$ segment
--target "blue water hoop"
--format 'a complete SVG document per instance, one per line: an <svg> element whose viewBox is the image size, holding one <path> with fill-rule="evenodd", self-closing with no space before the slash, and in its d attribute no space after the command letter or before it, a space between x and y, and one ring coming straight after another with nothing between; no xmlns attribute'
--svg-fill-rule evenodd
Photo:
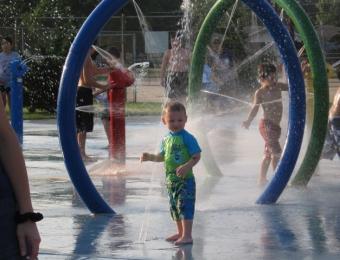
<svg viewBox="0 0 340 260"><path fill-rule="evenodd" d="M304 80L294 44L290 36L288 31L283 24L273 8L267 1L256 0L242 0L259 18L267 28L277 45L284 63L289 85L289 97L290 101L289 106L289 117L287 138L281 159L275 171L274 176L261 195L257 200L256 203L261 204L266 204L275 203L286 186L293 171L300 151L304 132L305 118L305 89Z"/></svg>
<svg viewBox="0 0 340 260"><path fill-rule="evenodd" d="M102 0L85 21L72 44L65 62L63 72L61 78L58 96L57 109L57 122L61 147L64 155L65 164L70 177L79 195L90 211L95 214L106 213L114 214L115 213L98 192L91 180L83 162L80 153L76 138L76 133L75 112L77 85L82 67L88 51L101 29L109 19L125 5L128 3L128 0Z"/></svg>

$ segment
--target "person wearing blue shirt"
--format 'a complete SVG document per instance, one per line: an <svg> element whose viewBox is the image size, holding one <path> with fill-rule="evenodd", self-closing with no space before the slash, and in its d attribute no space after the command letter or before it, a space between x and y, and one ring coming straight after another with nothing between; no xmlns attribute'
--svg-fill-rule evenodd
<svg viewBox="0 0 340 260"><path fill-rule="evenodd" d="M10 62L16 59L20 59L20 57L18 53L12 50L13 46L12 38L8 37L4 37L1 41L1 47L2 51L0 54L0 88L1 94L3 101L4 106L6 107L7 98L9 100L10 100L10 96L9 96L11 88L10 84L11 78Z"/></svg>
<svg viewBox="0 0 340 260"><path fill-rule="evenodd" d="M196 165L200 159L201 150L194 136L184 129L187 119L186 111L184 105L178 102L168 102L163 109L162 121L169 128L169 133L163 138L160 151L158 154L143 153L141 157L141 162L146 161L164 162L165 166L166 180L166 184L169 196L170 210L172 218L176 223L178 232L174 235L170 236L166 240L170 242L175 242L176 245L193 244L192 233L192 229L195 207L195 197L196 191L195 184L195 180L192 169Z"/></svg>

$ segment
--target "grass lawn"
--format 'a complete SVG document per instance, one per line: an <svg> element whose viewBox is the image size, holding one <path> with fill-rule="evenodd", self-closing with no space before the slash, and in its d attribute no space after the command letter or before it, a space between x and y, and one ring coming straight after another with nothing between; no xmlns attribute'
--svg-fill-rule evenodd
<svg viewBox="0 0 340 260"><path fill-rule="evenodd" d="M145 102L141 102L139 103L127 103L126 110L126 115L129 116L137 116L156 115L161 115L162 109L162 103Z"/></svg>
<svg viewBox="0 0 340 260"><path fill-rule="evenodd" d="M141 116L156 115L160 115L162 110L162 104L160 103L146 102L140 102L138 103L127 103L126 106L126 116ZM24 115L23 113L24 120L37 120L50 119L54 119L56 118L56 114L52 114L45 111L37 110L34 112L29 112L25 107L24 110ZM9 114L8 107L7 108L7 114Z"/></svg>

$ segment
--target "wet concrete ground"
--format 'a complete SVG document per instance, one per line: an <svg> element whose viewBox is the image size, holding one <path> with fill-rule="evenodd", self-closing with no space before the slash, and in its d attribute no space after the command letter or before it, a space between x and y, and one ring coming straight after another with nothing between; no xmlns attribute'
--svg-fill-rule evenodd
<svg viewBox="0 0 340 260"><path fill-rule="evenodd" d="M224 175L219 178L209 176L202 162L194 170L197 182L197 200L193 234L194 242L192 246L177 247L165 241L164 238L175 231L175 227L170 218L164 182L163 165L149 162L141 164L135 159L143 151L157 151L160 139L166 131L157 117L147 117L131 118L127 119L127 162L128 174L110 176L92 175L92 180L108 202L118 214L114 216L94 216L90 214L74 191L65 168L59 145L55 121L37 121L25 122L24 151L29 174L35 209L45 214L45 220L39 223L42 240L39 259L218 259L340 259L340 200L338 199L340 190L340 160L328 161L321 161L317 174L306 189L300 190L288 187L275 205L256 205L255 201L261 193L262 189L256 185L256 181L263 149L263 143L258 133L256 122L248 132L240 127L243 116L237 113L232 116L228 115L206 119L211 129L208 134L215 156ZM107 158L107 142L100 122L98 120L94 132L90 134L87 143L88 153L98 159L98 163ZM96 169L96 163L87 168Z"/></svg>

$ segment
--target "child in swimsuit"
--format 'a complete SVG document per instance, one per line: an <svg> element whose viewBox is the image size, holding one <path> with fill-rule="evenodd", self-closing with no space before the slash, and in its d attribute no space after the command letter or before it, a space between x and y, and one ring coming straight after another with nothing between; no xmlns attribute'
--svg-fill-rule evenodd
<svg viewBox="0 0 340 260"><path fill-rule="evenodd" d="M287 84L279 83L278 80L276 67L272 64L268 63L259 64L258 71L258 78L261 85L259 89L255 93L253 104L250 112L247 118L243 123L243 127L248 129L252 121L256 116L261 104L263 111L263 117L260 122L259 126L259 130L265 142L265 146L264 157L262 161L259 179L259 185L263 185L267 183L267 171L271 162L274 171L281 156L282 150L279 141L281 130L280 124L282 116L282 98L281 91L285 91L288 90Z"/></svg>
<svg viewBox="0 0 340 260"><path fill-rule="evenodd" d="M194 136L184 129L187 119L186 111L184 105L178 102L170 102L165 105L162 117L162 122L169 128L169 133L163 138L160 151L158 154L143 153L141 157L141 161L151 161L160 162L164 161L166 174L166 182L169 198L171 215L177 226L177 233L167 238L167 241L173 242L177 245L192 244L192 228L195 206L195 180L192 169L194 165L196 165L200 159L201 150Z"/></svg>

